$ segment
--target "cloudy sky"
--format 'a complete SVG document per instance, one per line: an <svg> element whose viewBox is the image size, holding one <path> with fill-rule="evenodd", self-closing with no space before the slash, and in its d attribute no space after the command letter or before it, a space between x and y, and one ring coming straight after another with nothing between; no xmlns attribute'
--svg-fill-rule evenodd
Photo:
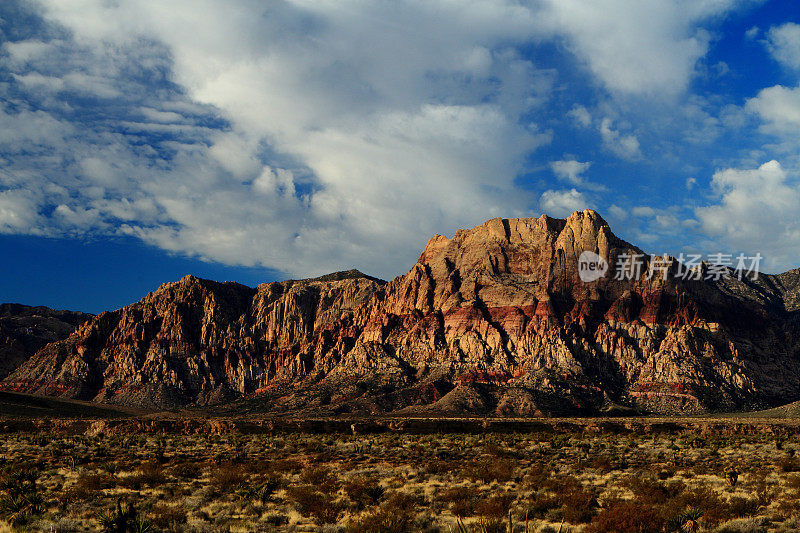
<svg viewBox="0 0 800 533"><path fill-rule="evenodd" d="M653 253L762 253L766 272L800 266L800 13L795 0L534 0L530 1L380 0L209 1L199 0L3 0L0 9L0 300L98 311L130 303L161 283L188 273L250 284L353 268L389 279L408 270L431 234L450 234L497 216L563 216L588 206L601 212L618 235Z"/></svg>

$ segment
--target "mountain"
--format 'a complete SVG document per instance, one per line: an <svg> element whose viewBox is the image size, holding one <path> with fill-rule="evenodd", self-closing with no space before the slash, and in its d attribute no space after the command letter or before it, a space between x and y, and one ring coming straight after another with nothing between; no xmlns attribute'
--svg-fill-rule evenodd
<svg viewBox="0 0 800 533"><path fill-rule="evenodd" d="M588 210L563 218L494 219L469 230L459 230L453 238L434 236L409 272L387 283L352 270L319 278L262 284L255 288L188 277L164 285L136 304L97 316L67 338L44 347L1 384L3 389L143 407L225 404L231 412L302 412L318 414L362 413L544 415L626 412L689 413L769 407L800 399L800 344L799 339L800 271L752 278L682 280L674 263L663 276L616 276L613 269L620 261L643 252L616 237L599 214ZM606 275L592 282L582 282L578 262L584 250L598 254L610 267ZM702 263L694 272L705 278L714 268ZM643 256L642 274L655 258Z"/></svg>
<svg viewBox="0 0 800 533"><path fill-rule="evenodd" d="M41 348L48 344L65 338L73 332L77 326L91 318L92 315L78 312L54 310L46 307L34 307L12 303L0 304L0 379L5 377Z"/></svg>

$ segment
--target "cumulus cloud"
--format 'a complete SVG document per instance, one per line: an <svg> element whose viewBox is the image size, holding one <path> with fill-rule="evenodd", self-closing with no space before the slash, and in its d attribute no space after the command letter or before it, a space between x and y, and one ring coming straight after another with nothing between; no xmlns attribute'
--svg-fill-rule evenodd
<svg viewBox="0 0 800 533"><path fill-rule="evenodd" d="M566 160L552 161L550 167L556 177L560 180L580 187L585 190L589 190L598 192L607 190L606 186L585 179L584 175L593 164L590 162L581 162L574 159L564 159Z"/></svg>
<svg viewBox="0 0 800 533"><path fill-rule="evenodd" d="M213 2L155 3L86 1L78 11L70 2L40 1L46 21L54 25L48 35L4 44L2 60L18 85L46 111L5 114L7 142L23 143L27 124L28 140L48 146L61 142L57 155L71 154L49 178L59 191L47 192L32 179L24 184L41 218L27 223L52 232L92 231L130 234L166 249L236 264L261 264L301 276L357 266L387 277L414 258L429 233L448 232L500 215L522 215L534 200L513 185L529 154L551 138L524 116L547 101L553 81L553 71L540 70L514 48L530 40L535 24L531 9L508 2L478 3L465 6L446 3L275 2L223 5ZM16 175L42 163L12 150ZM64 106L76 96L92 103L79 117ZM64 136L62 128L81 130L81 135Z"/></svg>
<svg viewBox="0 0 800 533"><path fill-rule="evenodd" d="M51 234L117 233L134 236L165 249L234 264L268 266L298 277L355 266L383 276L395 275L414 259L430 233L446 233L498 216L524 216L535 206L560 217L592 204L578 188L548 190L538 198L514 183L541 147L551 142L553 133L543 125L559 73L540 67L519 50L555 39L574 55L604 89L619 95L675 95L685 89L710 40L699 24L740 4L731 0L673 2L615 0L600 6L587 0L546 0L529 4L503 0L463 3L443 1L420 2L296 1L218 3L210 0L175 0L171 2L83 0L80 5L64 0L41 0L29 6L45 19L39 31L0 46L0 68L8 73L0 87L0 146L4 164L0 177L0 231ZM578 125L599 132L605 148L622 159L641 159L637 129L602 116L620 117L617 113L575 105L569 113ZM553 170L561 179L584 190L601 190L583 178L589 164L574 159L554 163Z"/></svg>
<svg viewBox="0 0 800 533"><path fill-rule="evenodd" d="M796 175L790 175L778 161L771 160L754 169L729 168L715 173L712 180L712 186L718 198L716 203L696 209L695 213L700 223L700 229L707 234L723 241L730 248L727 252L741 251L751 254L761 253L764 257L767 270L777 271L795 266L796 251L800 245L800 221L797 216L800 206L800 185Z"/></svg>
<svg viewBox="0 0 800 533"><path fill-rule="evenodd" d="M543 193L540 198L540 206L543 212L551 216L563 218L576 211L581 211L587 208L592 208L592 204L581 191L573 189L555 190L548 190Z"/></svg>
<svg viewBox="0 0 800 533"><path fill-rule="evenodd" d="M669 96L684 92L694 72L696 62L707 52L711 36L698 26L701 22L747 3L733 0L692 0L669 2L658 0L616 0L601 2L590 0L545 0L542 12L542 24L546 29L567 36L567 44L608 89L625 94L643 94Z"/></svg>
<svg viewBox="0 0 800 533"><path fill-rule="evenodd" d="M581 162L574 160L568 160L554 161L549 164L554 174L561 180L566 181L575 185L582 185L583 181L582 174L588 170L591 165L591 162Z"/></svg>
<svg viewBox="0 0 800 533"><path fill-rule="evenodd" d="M610 118L603 118L599 129L604 146L619 157L628 160L636 160L642 157L639 141L636 136L631 134L625 135L612 128L613 122Z"/></svg>
<svg viewBox="0 0 800 533"><path fill-rule="evenodd" d="M749 99L745 106L746 110L758 114L763 122L763 128L766 132L778 134L795 133L800 129L800 87L792 88L777 85L761 90L756 97Z"/></svg>
<svg viewBox="0 0 800 533"><path fill-rule="evenodd" d="M800 24L790 22L770 28L767 34L766 44L774 59L786 67L792 69L800 69Z"/></svg>
<svg viewBox="0 0 800 533"><path fill-rule="evenodd" d="M583 105L576 105L566 114L574 120L576 124L582 127L586 128L591 126L592 122L592 117L590 113Z"/></svg>

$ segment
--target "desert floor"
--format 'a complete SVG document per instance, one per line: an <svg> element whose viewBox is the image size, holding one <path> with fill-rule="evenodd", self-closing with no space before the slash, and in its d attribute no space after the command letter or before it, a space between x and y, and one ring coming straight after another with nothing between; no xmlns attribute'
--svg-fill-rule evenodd
<svg viewBox="0 0 800 533"><path fill-rule="evenodd" d="M37 531L367 531L519 532L800 531L800 440L794 427L769 424L725 431L725 425L624 428L620 426L575 425L525 433L481 431L420 434L402 430L366 434L338 432L326 434L267 430L252 435L236 431L184 434L180 424L163 423L151 431L122 430L102 422L70 423L63 427L34 425L19 420L0 426L0 517L9 529Z"/></svg>

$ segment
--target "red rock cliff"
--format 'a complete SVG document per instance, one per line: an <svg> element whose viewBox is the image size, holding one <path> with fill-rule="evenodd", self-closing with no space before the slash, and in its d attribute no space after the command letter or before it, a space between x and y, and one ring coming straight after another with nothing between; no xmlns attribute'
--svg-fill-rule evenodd
<svg viewBox="0 0 800 533"><path fill-rule="evenodd" d="M2 384L5 388L143 405L201 404L250 397L244 407L267 410L310 409L333 412L405 410L509 414L588 413L618 405L647 411L684 413L761 406L800 398L800 345L797 338L798 275L763 276L756 281L683 281L659 278L614 279L613 268L620 257L641 251L616 237L599 214L588 210L566 218L493 219L471 230L459 230L453 238L434 236L409 272L387 283L352 272L311 280L268 283L255 288L188 277L165 285L136 304L96 317L67 339L45 347ZM597 281L585 284L578 276L578 256L587 249L604 258L613 270Z"/></svg>

